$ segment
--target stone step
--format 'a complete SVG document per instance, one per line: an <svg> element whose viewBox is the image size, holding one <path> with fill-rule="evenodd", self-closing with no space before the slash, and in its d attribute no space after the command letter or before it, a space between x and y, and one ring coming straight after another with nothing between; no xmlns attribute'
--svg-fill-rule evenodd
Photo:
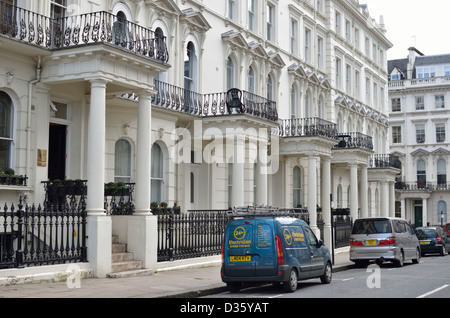
<svg viewBox="0 0 450 318"><path fill-rule="evenodd" d="M111 272L114 273L122 272L127 271L137 270L142 269L142 261L136 261L132 260L134 261L129 261L112 263L112 268Z"/></svg>
<svg viewBox="0 0 450 318"><path fill-rule="evenodd" d="M109 278L123 278L132 277L149 276L153 275L155 272L155 270L153 269L139 269L135 270L131 270L120 272L118 272L107 274L108 279Z"/></svg>
<svg viewBox="0 0 450 318"><path fill-rule="evenodd" d="M127 248L127 246L126 244L118 243L113 243L112 246L112 253L125 253Z"/></svg>
<svg viewBox="0 0 450 318"><path fill-rule="evenodd" d="M112 263L124 262L127 261L133 261L133 253L126 252L123 252L119 253L112 253Z"/></svg>

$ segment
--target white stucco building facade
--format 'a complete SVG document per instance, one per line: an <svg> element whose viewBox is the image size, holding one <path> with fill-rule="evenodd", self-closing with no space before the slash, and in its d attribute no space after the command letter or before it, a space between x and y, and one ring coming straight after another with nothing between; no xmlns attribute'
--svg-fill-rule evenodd
<svg viewBox="0 0 450 318"><path fill-rule="evenodd" d="M330 245L331 209L349 209L352 218L395 214L394 181L398 170L389 154L388 127L387 51L392 45L386 37L384 27L370 17L368 9L354 0L241 1L237 0L149 1L5 1L37 25L38 17L53 26L57 20L69 36L53 33L52 45L45 45L45 35L26 26L27 37L1 35L0 91L3 105L10 115L2 138L1 169L11 168L28 177L27 186L0 185L0 202L16 202L24 193L28 202L41 203L45 193L41 181L58 179L82 179L88 182L87 202L89 241L88 252L98 277L106 276L110 267L110 236L118 233L147 267L154 263L155 238L146 233L155 232L155 219L150 210L151 202L180 205L182 211L205 209L222 209L243 205L270 205L282 207L303 207L309 210L311 227L318 233L318 210L323 218L325 243ZM112 216L105 213L103 197L104 183L120 181L134 183L135 213L131 216ZM227 90L237 87L243 109L227 109ZM59 153L55 164L49 164L54 153ZM27 39L34 31L37 36L31 40Z"/></svg>

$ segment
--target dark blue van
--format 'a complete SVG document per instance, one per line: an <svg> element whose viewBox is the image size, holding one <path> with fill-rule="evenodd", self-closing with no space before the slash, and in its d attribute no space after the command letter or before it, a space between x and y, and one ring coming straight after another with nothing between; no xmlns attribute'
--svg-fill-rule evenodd
<svg viewBox="0 0 450 318"><path fill-rule="evenodd" d="M222 281L226 283L230 291L235 292L239 291L243 283L264 283L268 282L277 283L282 283L283 288L288 292L294 292L297 288L298 281L313 278L320 278L323 284L331 283L332 276L332 268L329 250L324 246L322 241L318 240L305 221L292 217L284 216L277 211L234 214L232 218L227 225L225 232L222 251L222 264L221 273Z"/></svg>

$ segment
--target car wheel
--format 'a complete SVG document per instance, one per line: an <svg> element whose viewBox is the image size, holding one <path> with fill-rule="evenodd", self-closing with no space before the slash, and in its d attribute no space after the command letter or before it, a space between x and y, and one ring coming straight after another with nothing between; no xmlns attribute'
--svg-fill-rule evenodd
<svg viewBox="0 0 450 318"><path fill-rule="evenodd" d="M420 261L421 254L418 248L416 251L416 258L412 260L413 265L414 264L418 264Z"/></svg>
<svg viewBox="0 0 450 318"><path fill-rule="evenodd" d="M400 253L400 258L399 260L395 260L394 263L396 267L402 267L404 264L404 254L402 250Z"/></svg>
<svg viewBox="0 0 450 318"><path fill-rule="evenodd" d="M289 277L287 281L283 282L283 289L287 292L295 292L297 288L298 283L298 279L297 272L294 268L292 268L289 274Z"/></svg>
<svg viewBox="0 0 450 318"><path fill-rule="evenodd" d="M327 262L324 273L320 278L320 279L323 284L327 284L331 283L332 277L332 267L330 263L328 262Z"/></svg>

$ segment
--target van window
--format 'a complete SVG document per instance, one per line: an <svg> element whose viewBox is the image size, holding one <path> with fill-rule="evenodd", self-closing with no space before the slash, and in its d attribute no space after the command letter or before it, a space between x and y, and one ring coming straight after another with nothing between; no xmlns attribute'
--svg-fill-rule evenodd
<svg viewBox="0 0 450 318"><path fill-rule="evenodd" d="M394 229L396 233L405 233L406 231L405 224L403 222L396 220L393 221L394 227Z"/></svg>
<svg viewBox="0 0 450 318"><path fill-rule="evenodd" d="M353 227L352 234L375 234L388 233L392 233L390 223L388 219L359 219L361 220L356 220L354 225Z"/></svg>
<svg viewBox="0 0 450 318"><path fill-rule="evenodd" d="M316 237L310 228L305 227L304 230L310 246L316 247L318 243Z"/></svg>

